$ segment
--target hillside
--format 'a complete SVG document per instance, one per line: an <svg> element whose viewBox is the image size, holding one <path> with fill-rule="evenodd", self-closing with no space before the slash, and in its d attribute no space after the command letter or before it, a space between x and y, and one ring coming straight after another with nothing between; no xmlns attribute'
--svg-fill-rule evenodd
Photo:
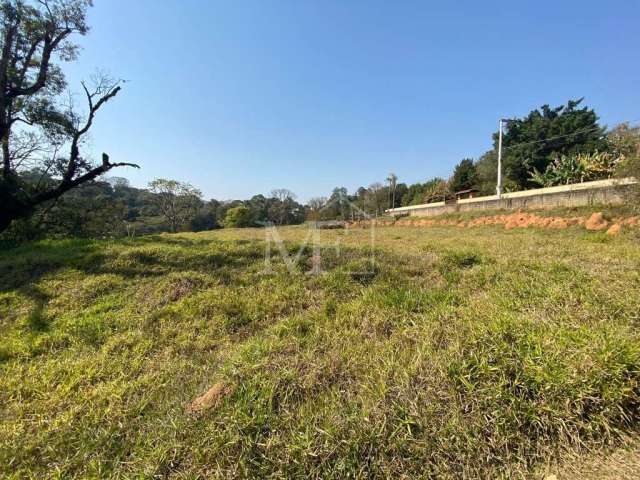
<svg viewBox="0 0 640 480"><path fill-rule="evenodd" d="M292 478L297 477L504 477L556 474L562 478L563 459L595 458L635 436L640 418L640 294L640 252L637 229L613 237L574 226L563 229L505 229L502 225L407 227L377 228L373 250L369 249L370 229L321 230L323 274L307 275L313 263L313 247L304 248L290 273L275 245L270 250L270 271L265 272L265 231L258 229L233 229L115 241L46 241L0 252L0 476L12 478L136 476ZM281 228L289 252L294 254L307 236L306 226Z"/></svg>

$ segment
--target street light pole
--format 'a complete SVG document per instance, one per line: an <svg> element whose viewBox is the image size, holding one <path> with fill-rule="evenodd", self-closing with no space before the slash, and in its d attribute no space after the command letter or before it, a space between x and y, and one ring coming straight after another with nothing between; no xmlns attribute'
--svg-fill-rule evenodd
<svg viewBox="0 0 640 480"><path fill-rule="evenodd" d="M499 119L499 132L498 155L497 180L496 192L497 192L498 199L500 199L502 194L502 153L503 119Z"/></svg>

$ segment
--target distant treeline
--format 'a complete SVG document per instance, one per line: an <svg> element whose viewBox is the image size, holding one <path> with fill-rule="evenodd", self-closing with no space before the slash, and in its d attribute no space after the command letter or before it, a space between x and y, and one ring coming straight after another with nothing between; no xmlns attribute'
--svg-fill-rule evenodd
<svg viewBox="0 0 640 480"><path fill-rule="evenodd" d="M328 197L313 198L305 205L296 201L296 196L288 189L276 189L268 196L256 195L247 200L204 200L200 191L189 184L167 179L155 179L146 189L132 187L126 179L119 177L102 178L82 184L56 199L38 206L33 215L13 222L0 237L3 241L16 242L45 238L130 236L161 232L198 231L229 227L257 227L269 224L282 225L300 224L306 220L352 219L384 215L386 209L432 202L451 198L461 191L472 191L477 195L495 194L497 171L497 148L498 132L493 135L494 147L476 159L465 158L456 165L450 179L436 178L412 184L402 183L393 172L383 181L359 188L350 194L345 187L335 187ZM505 192L554 185L575 183L620 175L640 176L640 128L624 123L608 131L598 123L596 114L589 108L578 108L581 99L556 108L545 106L530 113L526 118L508 120L503 138L503 167ZM46 169L33 169L20 172L20 182L39 191L57 181Z"/></svg>
<svg viewBox="0 0 640 480"><path fill-rule="evenodd" d="M102 237L129 236L163 232L211 230L227 226L240 227L259 226L267 224L285 225L303 223L306 217L306 207L296 201L293 193L284 189L274 190L271 196L257 195L248 200L221 201L217 200L203 200L200 192L188 184L162 179L151 182L148 189L132 187L125 178L113 177L82 185L68 192L56 201L43 206L30 218L15 221L3 235L5 241L23 241L47 238L82 237ZM47 181L47 176L44 172L30 171L23 174L23 180L29 178L34 183Z"/></svg>
<svg viewBox="0 0 640 480"><path fill-rule="evenodd" d="M10 243L42 238L63 237L103 237L144 234L165 231L195 231L215 228L295 224L310 219L342 219L382 215L388 208L442 200L469 190L482 194L494 193L496 185L498 132L493 134L493 148L476 159L466 158L460 161L449 178L433 178L412 184L402 183L393 172L384 180L350 192L339 186L326 197L313 198L305 205L298 203L294 194L285 189L274 190L270 196L256 195L248 200L223 201L205 200L198 188L174 180L156 179L145 189L133 188L122 178L108 178L116 168L141 168L137 163L126 162L103 153L98 163L83 154L91 130L104 106L112 103L127 82L100 71L79 85L81 102L72 100L62 64L76 59L80 49L76 41L88 32L87 13L90 1L31 1L5 0L0 3L0 38L4 39L0 66L0 213L0 241ZM585 181L617 175L640 175L638 171L639 129L624 123L609 131L600 124L593 109L581 106L581 98L555 108L545 105L526 116L506 121L503 144L505 191Z"/></svg>

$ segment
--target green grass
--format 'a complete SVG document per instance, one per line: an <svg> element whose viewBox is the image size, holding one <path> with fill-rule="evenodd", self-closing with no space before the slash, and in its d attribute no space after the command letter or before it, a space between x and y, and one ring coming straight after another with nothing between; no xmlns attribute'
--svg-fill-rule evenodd
<svg viewBox="0 0 640 480"><path fill-rule="evenodd" d="M0 476L11 478L75 477L278 478L313 477L337 478L498 477L528 476L566 451L598 451L636 433L640 416L640 249L634 235L608 238L578 230L505 230L501 227L455 228L385 227L377 230L372 264L368 230L321 230L323 274L307 275L313 263L313 248L305 248L291 272L272 246L269 269L265 268L265 230L249 229L147 237L133 240L40 242L0 253ZM220 405L198 415L187 412L189 403L219 381L231 387ZM290 253L296 253L307 233L304 226L280 230Z"/></svg>

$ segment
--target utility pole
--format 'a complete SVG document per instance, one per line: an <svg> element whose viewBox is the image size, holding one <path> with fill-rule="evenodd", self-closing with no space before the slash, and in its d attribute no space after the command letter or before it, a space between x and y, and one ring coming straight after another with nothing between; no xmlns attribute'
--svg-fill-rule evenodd
<svg viewBox="0 0 640 480"><path fill-rule="evenodd" d="M503 125L503 119L499 119L499 132L498 155L497 178L497 182L496 191L499 200L502 194L502 147Z"/></svg>

